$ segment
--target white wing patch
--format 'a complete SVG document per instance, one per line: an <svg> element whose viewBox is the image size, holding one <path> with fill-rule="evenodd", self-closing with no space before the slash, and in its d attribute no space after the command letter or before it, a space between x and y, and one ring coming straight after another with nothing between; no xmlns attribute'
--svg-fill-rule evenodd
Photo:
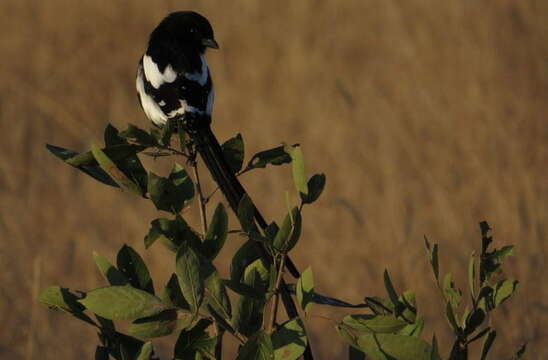
<svg viewBox="0 0 548 360"><path fill-rule="evenodd" d="M146 116L155 124L159 126L165 125L167 121L167 118L161 109L155 101L146 93L144 88L143 73L143 66L139 65L137 73L136 83L136 87L138 94L140 98L141 104Z"/></svg>
<svg viewBox="0 0 548 360"><path fill-rule="evenodd" d="M171 65L167 65L163 73L159 70L158 66L150 56L146 55L143 58L144 75L145 73L146 78L151 84L154 88L158 89L163 83L170 83L175 81L177 77L176 73L173 69Z"/></svg>
<svg viewBox="0 0 548 360"><path fill-rule="evenodd" d="M208 79L208 66L205 57L202 55L200 55L201 63L201 68L200 72L192 73L185 73L184 76L189 80L198 82L201 86L205 85ZM148 74L147 77L148 79Z"/></svg>

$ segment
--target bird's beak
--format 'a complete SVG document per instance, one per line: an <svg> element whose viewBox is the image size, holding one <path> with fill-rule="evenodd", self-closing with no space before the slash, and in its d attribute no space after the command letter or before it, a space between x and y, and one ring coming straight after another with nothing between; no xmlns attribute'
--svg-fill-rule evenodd
<svg viewBox="0 0 548 360"><path fill-rule="evenodd" d="M217 42L213 39L204 39L203 38L202 43L205 47L208 47L214 49L219 49L219 46Z"/></svg>

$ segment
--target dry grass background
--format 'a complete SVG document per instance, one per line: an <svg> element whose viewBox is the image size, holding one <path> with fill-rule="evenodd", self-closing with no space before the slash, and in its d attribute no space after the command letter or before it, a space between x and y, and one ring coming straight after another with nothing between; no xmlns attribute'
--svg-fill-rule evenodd
<svg viewBox="0 0 548 360"><path fill-rule="evenodd" d="M123 241L143 251L142 238L155 212L148 203L101 185L56 160L43 149L46 142L81 150L100 140L107 121L124 128L127 122L147 126L134 94L134 69L150 30L169 11L194 8L210 18L223 50L208 55L217 88L214 127L222 140L242 131L249 154L285 141L302 143L309 172L326 172L329 185L320 202L306 211L304 237L294 256L301 267L313 266L318 289L352 302L382 292L382 270L389 268L398 288L416 288L420 308L427 312L427 337L433 329L446 341L448 336L440 302L433 292L422 243L423 234L440 243L443 271L464 272L470 249L478 247L478 222L486 218L493 227L497 244L514 243L518 257L509 261L507 275L521 280L518 296L496 314L498 345L494 359L504 358L523 341L530 341L528 359L542 359L547 356L546 243L548 224L548 1L468 1L311 1L140 1L1 0L0 118L3 137L0 143L0 228L2 239L0 254L0 357L6 359L53 359L92 358L95 333L79 322L36 305L34 298L38 290L54 283L73 288L90 289L104 284L91 262L93 249L112 259ZM279 218L284 210L283 190L292 189L288 168L277 168L245 176L245 183L269 218ZM310 324L319 359L343 359L344 350L335 339L332 324L322 319L311 319ZM159 247L145 254L155 274L165 279L172 263ZM234 237L221 265L241 240ZM317 306L316 313L337 317L334 313Z"/></svg>

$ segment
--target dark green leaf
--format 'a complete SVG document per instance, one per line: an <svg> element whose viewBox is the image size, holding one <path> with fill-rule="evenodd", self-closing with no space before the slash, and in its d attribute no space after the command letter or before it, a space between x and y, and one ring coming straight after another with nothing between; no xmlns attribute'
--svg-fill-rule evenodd
<svg viewBox="0 0 548 360"><path fill-rule="evenodd" d="M486 314L481 308L477 308L477 309L471 312L466 318L465 326L464 331L464 335L468 336L469 335L473 333L483 322L485 320Z"/></svg>
<svg viewBox="0 0 548 360"><path fill-rule="evenodd" d="M132 248L124 244L117 255L117 264L118 268L127 278L133 287L146 291L154 295L154 291L153 282L147 267L140 255Z"/></svg>
<svg viewBox="0 0 548 360"><path fill-rule="evenodd" d="M224 245L228 232L228 215L222 203L219 203L216 208L212 219L207 230L207 233L204 239L202 250L202 254L212 261L218 254Z"/></svg>
<svg viewBox="0 0 548 360"><path fill-rule="evenodd" d="M441 356L439 354L438 343L436 337L434 333L432 340L432 347L430 356L430 360L441 360Z"/></svg>
<svg viewBox="0 0 548 360"><path fill-rule="evenodd" d="M391 334L366 334L358 337L357 342L362 351L373 360L431 360L432 347L420 338Z"/></svg>
<svg viewBox="0 0 548 360"><path fill-rule="evenodd" d="M357 314L353 315L348 315L343 318L343 323L353 329L362 332L385 333L395 333L406 327L407 323L403 320L397 318L392 315L374 315L364 314L362 315Z"/></svg>
<svg viewBox="0 0 548 360"><path fill-rule="evenodd" d="M250 232L254 227L254 222L255 208L252 201L246 193L240 201L238 208L237 214L241 225L244 232Z"/></svg>
<svg viewBox="0 0 548 360"><path fill-rule="evenodd" d="M200 271L200 261L198 256L191 247L186 244L182 244L178 249L176 263L176 272L183 295L189 305L192 312L196 314L202 302L204 291L204 280Z"/></svg>
<svg viewBox="0 0 548 360"><path fill-rule="evenodd" d="M163 210L177 214L191 203L194 197L194 184L186 172L185 169L178 164L175 164L168 178L161 177L151 172L148 176L148 192L153 202L158 210Z"/></svg>
<svg viewBox="0 0 548 360"><path fill-rule="evenodd" d="M235 174L241 170L243 164L244 156L244 143L241 134L237 134L235 137L231 138L225 142L222 146L224 157L232 172Z"/></svg>
<svg viewBox="0 0 548 360"><path fill-rule="evenodd" d="M265 168L267 164L278 165L291 162L291 158L289 154L284 151L284 146L280 146L275 148L259 152L253 156L247 165L243 172L246 172L253 169L258 168Z"/></svg>
<svg viewBox="0 0 548 360"><path fill-rule="evenodd" d="M296 319L289 320L276 329L276 331L271 335L274 352L274 356L276 360L295 360L301 356L304 352L307 344L307 339L303 324L300 318L294 318Z"/></svg>
<svg viewBox="0 0 548 360"><path fill-rule="evenodd" d="M438 251L438 244L435 243L432 247L431 247L429 242L425 235L424 239L426 248L429 256L429 260L436 280L438 283L439 279L439 270Z"/></svg>
<svg viewBox="0 0 548 360"><path fill-rule="evenodd" d="M341 339L351 346L360 349L358 345L356 336L353 334L347 326L341 323L341 324L336 325L336 329L337 333Z"/></svg>
<svg viewBox="0 0 548 360"><path fill-rule="evenodd" d="M231 290L237 294L243 296L252 298L258 300L264 300L265 296L264 292L258 289L256 289L251 286L232 280L222 280L222 283Z"/></svg>
<svg viewBox="0 0 548 360"><path fill-rule="evenodd" d="M142 196L142 191L139 184L128 178L124 172L119 168L116 165L102 150L94 145L92 145L92 150L93 155L101 168L121 187Z"/></svg>
<svg viewBox="0 0 548 360"><path fill-rule="evenodd" d="M512 360L516 360L521 359L526 350L527 344L528 343L525 343L521 345L521 346L517 351L512 358Z"/></svg>
<svg viewBox="0 0 548 360"><path fill-rule="evenodd" d="M352 346L348 346L348 359L351 360L366 360L365 354L360 350Z"/></svg>
<svg viewBox="0 0 548 360"><path fill-rule="evenodd" d="M304 311L307 313L311 306L314 301L314 285L313 274L310 267L303 271L297 283L296 290L296 294L299 304Z"/></svg>
<svg viewBox="0 0 548 360"><path fill-rule="evenodd" d="M149 147L153 147L158 145L157 139L144 130L132 124L128 124L127 129L119 133L119 136L141 145Z"/></svg>
<svg viewBox="0 0 548 360"><path fill-rule="evenodd" d="M461 331L456 319L453 308L450 303L451 302L447 302L446 307L446 315L447 319L453 330L456 335L459 335Z"/></svg>
<svg viewBox="0 0 548 360"><path fill-rule="evenodd" d="M289 214L287 214L283 222L281 227L274 238L273 243L273 247L282 253L286 253L293 249L297 242L300 236L301 232L301 216L300 212L297 207L294 207Z"/></svg>
<svg viewBox="0 0 548 360"><path fill-rule="evenodd" d="M247 266L258 258L261 258L262 253L257 242L252 240L248 240L241 246L232 259L230 270L230 279L236 282L240 282L241 279Z"/></svg>
<svg viewBox="0 0 548 360"><path fill-rule="evenodd" d="M388 295L394 307L396 315L398 316L399 314L399 310L401 306L398 297L397 293L393 286L387 270L385 268L384 275L384 284Z"/></svg>
<svg viewBox="0 0 548 360"><path fill-rule="evenodd" d="M300 146L286 146L284 149L290 156L292 160L292 166L293 178L295 185L297 191L305 196L308 196L308 189L307 178L304 163L303 155Z"/></svg>
<svg viewBox="0 0 548 360"><path fill-rule="evenodd" d="M105 258L101 256L94 252L93 256L96 264L98 268L110 285L116 286L117 285L125 285L129 283L129 281L125 275L114 266Z"/></svg>
<svg viewBox="0 0 548 360"><path fill-rule="evenodd" d="M160 297L165 304L170 307L176 307L176 308L189 310L190 306L185 300L180 287L178 279L176 274L172 274Z"/></svg>
<svg viewBox="0 0 548 360"><path fill-rule="evenodd" d="M95 325L94 321L90 319L87 315L83 314L85 307L78 302L78 297L70 292L68 289L57 286L51 286L41 292L38 297L39 302L55 309L58 309L71 314L80 319L89 323L90 324Z"/></svg>
<svg viewBox="0 0 548 360"><path fill-rule="evenodd" d="M480 360L486 360L487 358L488 353L496 337L496 332L497 331L493 330L488 333L488 334L483 343L480 358Z"/></svg>
<svg viewBox="0 0 548 360"><path fill-rule="evenodd" d="M211 325L211 321L202 319L190 330L183 330L180 334L176 343L174 351L174 358L183 360L192 359L196 359L197 354L206 357L210 359L214 359L214 347L216 342L215 338L210 337L206 330Z"/></svg>
<svg viewBox="0 0 548 360"><path fill-rule="evenodd" d="M232 322L236 330L246 336L250 336L258 331L262 326L265 300L259 300L246 296L242 296L239 301ZM263 290L264 284L257 269L255 267L250 271L246 271L243 278L243 283L259 291Z"/></svg>
<svg viewBox="0 0 548 360"><path fill-rule="evenodd" d="M308 204L312 203L317 200L323 191L325 186L326 178L324 174L315 174L309 179L307 186L309 192L308 195L305 195L301 192L300 194L303 204Z"/></svg>
<svg viewBox="0 0 548 360"><path fill-rule="evenodd" d="M110 186L119 187L119 185L97 164L93 165L81 165L73 166L100 182ZM80 154L74 151L51 145L47 144L46 147L52 154L68 163L67 161L80 155ZM94 162L96 163L93 157L90 152L91 158L92 156Z"/></svg>
<svg viewBox="0 0 548 360"><path fill-rule="evenodd" d="M109 360L109 355L108 348L101 346L97 346L96 348L94 360Z"/></svg>
<svg viewBox="0 0 548 360"><path fill-rule="evenodd" d="M158 240L171 251L176 252L179 247L182 243L190 244L195 249L200 248L201 241L198 234L192 229L180 215L176 215L175 219L171 220L162 218L156 219L151 222L151 227L147 235L144 240L146 249Z"/></svg>
<svg viewBox="0 0 548 360"><path fill-rule="evenodd" d="M223 317L225 321L230 322L231 317L232 313L230 300L227 294L226 289L218 274L217 270L211 265L214 269L205 277L205 287L207 300L209 305L219 314Z"/></svg>
<svg viewBox="0 0 548 360"><path fill-rule="evenodd" d="M272 342L269 334L263 331L259 331L252 336L251 336L245 344L241 347L236 360L270 360L274 359L274 352Z"/></svg>
<svg viewBox="0 0 548 360"><path fill-rule="evenodd" d="M111 320L129 320L156 315L165 309L165 306L160 299L142 290L133 288L129 286L111 286L93 290L87 293L86 297L79 301L88 309L98 315Z"/></svg>
<svg viewBox="0 0 548 360"><path fill-rule="evenodd" d="M150 317L136 319L130 326L127 333L131 336L143 339L145 339L165 336L172 333L176 329L177 313L175 310L166 310L158 314Z"/></svg>
<svg viewBox="0 0 548 360"><path fill-rule="evenodd" d="M365 301L366 303L373 312L377 314L381 314L394 313L395 309L393 303L389 300L378 297L365 297Z"/></svg>

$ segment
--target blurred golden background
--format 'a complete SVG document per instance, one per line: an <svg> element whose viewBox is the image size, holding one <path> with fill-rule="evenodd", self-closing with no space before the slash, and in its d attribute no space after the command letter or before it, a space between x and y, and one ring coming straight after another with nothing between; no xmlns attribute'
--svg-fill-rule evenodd
<svg viewBox="0 0 548 360"><path fill-rule="evenodd" d="M300 268L313 267L318 291L357 303L365 296L384 295L381 272L388 267L398 289L411 288L417 290L418 306L427 316L425 339L435 330L447 350L449 335L440 299L435 292L423 246L423 235L440 244L442 272L464 273L470 251L479 247L479 221L487 219L494 230L495 245L516 244L517 258L509 259L506 276L520 280L518 295L495 313L494 323L499 329L493 359L505 358L524 341L529 341L528 359L545 359L547 344L546 238L548 233L548 1L365 1L209 1L1 0L0 5L0 52L0 119L4 136L0 142L1 237L0 264L0 357L4 359L92 359L96 337L91 327L35 303L37 291L55 283L85 291L105 284L92 262L93 249L112 260L123 242L144 253L142 240L152 219L159 215L150 203L102 185L62 163L45 150L45 142L82 151L102 141L102 130L109 121L121 129L129 122L148 128L134 91L134 70L151 30L170 10L193 9L209 17L222 50L207 54L216 87L214 129L222 140L242 132L248 155L284 142L302 144L309 174L326 172L327 188L319 202L304 211L304 235L293 256ZM284 191L293 191L289 167L277 167L248 174L242 179L268 219L280 219L285 210ZM333 323L313 316L307 324L318 359L343 359L346 350L335 337ZM172 256L158 245L144 254L154 275L164 281L173 267ZM218 264L223 268L241 239L233 237ZM342 314L319 306L312 312L337 319ZM146 160L147 165L164 172L167 165ZM187 215L191 223L199 224L194 212Z"/></svg>

